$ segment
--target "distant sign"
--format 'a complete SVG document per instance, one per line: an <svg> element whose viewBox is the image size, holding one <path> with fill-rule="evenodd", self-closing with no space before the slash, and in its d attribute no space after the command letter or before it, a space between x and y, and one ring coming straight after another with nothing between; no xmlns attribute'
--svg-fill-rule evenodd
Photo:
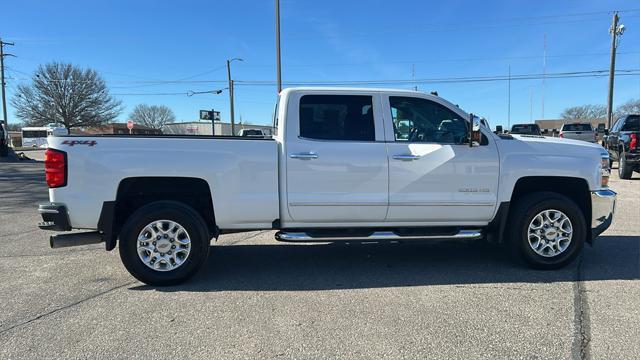
<svg viewBox="0 0 640 360"><path fill-rule="evenodd" d="M199 111L201 120L214 121L220 121L220 113L219 111L209 110L201 110Z"/></svg>
<svg viewBox="0 0 640 360"><path fill-rule="evenodd" d="M134 122L132 120L128 120L127 123L127 127L129 130L133 129L134 125Z"/></svg>

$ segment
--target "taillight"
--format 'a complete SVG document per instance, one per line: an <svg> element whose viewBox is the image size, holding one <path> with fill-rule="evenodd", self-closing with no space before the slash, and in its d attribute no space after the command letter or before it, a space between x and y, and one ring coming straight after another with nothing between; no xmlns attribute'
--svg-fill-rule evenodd
<svg viewBox="0 0 640 360"><path fill-rule="evenodd" d="M638 146L638 136L635 134L631 134L630 137L630 149L636 149Z"/></svg>
<svg viewBox="0 0 640 360"><path fill-rule="evenodd" d="M608 187L608 183L610 175L610 163L608 153L607 155L603 155L601 158L601 187Z"/></svg>
<svg viewBox="0 0 640 360"><path fill-rule="evenodd" d="M54 188L66 186L67 180L67 174L66 153L55 149L47 149L44 156L45 162L45 166L46 182L49 188Z"/></svg>
<svg viewBox="0 0 640 360"><path fill-rule="evenodd" d="M564 138L564 136L563 132L560 132L559 135L560 138Z"/></svg>

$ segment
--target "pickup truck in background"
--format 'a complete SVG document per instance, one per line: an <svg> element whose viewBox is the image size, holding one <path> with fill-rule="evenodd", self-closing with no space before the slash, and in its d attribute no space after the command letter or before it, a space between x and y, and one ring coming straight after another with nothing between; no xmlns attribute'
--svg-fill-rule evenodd
<svg viewBox="0 0 640 360"><path fill-rule="evenodd" d="M560 138L564 138L569 139L585 141L593 143L597 143L597 133L591 124L592 123L568 123L562 125L559 135Z"/></svg>
<svg viewBox="0 0 640 360"><path fill-rule="evenodd" d="M5 128L4 122L0 122L0 157L4 157L8 156L8 151L9 143L8 132Z"/></svg>
<svg viewBox="0 0 640 360"><path fill-rule="evenodd" d="M67 136L49 138L45 166L50 202L39 206L42 229L60 231L76 229L90 230L50 236L52 248L104 242L108 251L118 246L123 264L134 277L146 283L159 286L180 283L194 274L207 259L211 241L221 234L274 228L276 240L287 242L404 242L438 240L481 240L508 245L515 255L536 268L553 269L565 266L578 256L585 242L590 243L612 223L616 193L608 188L609 156L601 146L580 141L492 133L487 122L434 95L404 90L325 88L295 88L282 91L275 106L273 138L194 136L137 136L133 135Z"/></svg>
<svg viewBox="0 0 640 360"><path fill-rule="evenodd" d="M620 179L631 179L633 172L640 172L640 115L626 115L617 120L610 130L606 132L603 141L602 146L607 149L610 157L610 162L619 161L618 170Z"/></svg>
<svg viewBox="0 0 640 360"><path fill-rule="evenodd" d="M238 136L243 137L263 137L267 135L260 129L254 129L248 128L246 129L241 129L238 134Z"/></svg>
<svg viewBox="0 0 640 360"><path fill-rule="evenodd" d="M542 133L539 126L536 124L516 124L512 126L510 133L512 134L527 135L531 135L542 136Z"/></svg>

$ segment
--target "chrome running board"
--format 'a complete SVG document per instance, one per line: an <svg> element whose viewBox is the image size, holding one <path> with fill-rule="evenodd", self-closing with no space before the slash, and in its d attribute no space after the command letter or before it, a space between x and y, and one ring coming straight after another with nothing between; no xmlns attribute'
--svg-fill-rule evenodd
<svg viewBox="0 0 640 360"><path fill-rule="evenodd" d="M292 232L280 231L275 234L276 240L284 242L322 242L345 241L354 241L363 242L415 240L470 240L482 238L482 230L461 230L456 233L448 235L412 235L402 236L390 231L376 231L367 236L312 236L305 232Z"/></svg>

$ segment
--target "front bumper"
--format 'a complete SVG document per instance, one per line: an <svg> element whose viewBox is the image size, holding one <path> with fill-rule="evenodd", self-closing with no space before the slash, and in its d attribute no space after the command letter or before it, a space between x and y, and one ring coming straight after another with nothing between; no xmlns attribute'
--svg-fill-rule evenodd
<svg viewBox="0 0 640 360"><path fill-rule="evenodd" d="M48 203L44 204L40 204L37 211L41 214L43 221L38 223L38 227L43 230L66 231L71 230L69 219L66 207L62 204L56 203Z"/></svg>
<svg viewBox="0 0 640 360"><path fill-rule="evenodd" d="M608 189L603 190L591 191L592 218L591 223L591 238L594 239L607 229L612 223L615 210L615 206L617 193Z"/></svg>

